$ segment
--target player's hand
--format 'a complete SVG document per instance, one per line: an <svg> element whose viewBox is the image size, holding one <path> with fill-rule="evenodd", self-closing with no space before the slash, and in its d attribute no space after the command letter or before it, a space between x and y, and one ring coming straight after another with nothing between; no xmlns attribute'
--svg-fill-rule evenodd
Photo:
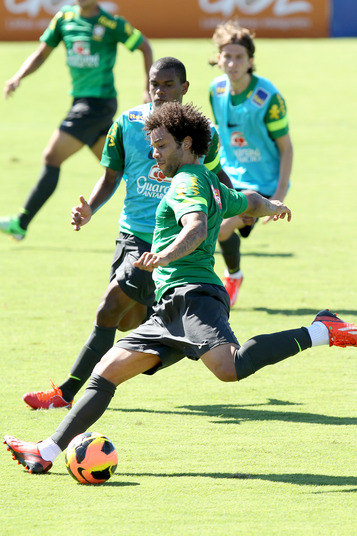
<svg viewBox="0 0 357 536"><path fill-rule="evenodd" d="M80 198L80 204L72 208L71 217L71 223L74 227L74 231L79 231L81 227L90 221L92 214L92 209L81 194Z"/></svg>
<svg viewBox="0 0 357 536"><path fill-rule="evenodd" d="M160 266L166 266L170 262L159 254L161 253L145 252L141 256L138 260L134 262L134 266L146 271L152 272L156 268Z"/></svg>
<svg viewBox="0 0 357 536"><path fill-rule="evenodd" d="M286 215L287 217L288 222L290 222L292 217L291 210L279 200L270 200L270 201L275 207L275 211L274 215L268 217L271 219L271 218L275 221L279 220L280 219L284 219Z"/></svg>
<svg viewBox="0 0 357 536"><path fill-rule="evenodd" d="M6 99L19 87L20 83L20 79L16 77L13 77L5 83L4 92L4 98Z"/></svg>

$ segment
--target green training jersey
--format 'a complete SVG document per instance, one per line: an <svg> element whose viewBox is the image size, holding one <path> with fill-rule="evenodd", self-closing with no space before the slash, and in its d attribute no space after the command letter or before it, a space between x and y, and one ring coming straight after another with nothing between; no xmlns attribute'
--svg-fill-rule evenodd
<svg viewBox="0 0 357 536"><path fill-rule="evenodd" d="M116 96L114 84L113 68L116 60L117 44L122 43L132 52L141 44L143 37L142 33L134 28L124 19L118 16L112 16L99 7L99 14L90 18L84 18L79 16L79 6L64 6L54 17L48 27L40 38L41 41L52 47L56 47L63 40L67 53L67 63L69 67L72 80L72 88L70 93L74 98L83 97L112 98Z"/></svg>
<svg viewBox="0 0 357 536"><path fill-rule="evenodd" d="M154 270L153 277L156 288L156 299L159 303L162 296L167 289L191 283L206 283L223 285L221 281L214 271L214 255L216 243L223 218L227 218L244 212L247 208L248 203L245 195L227 187L221 183L215 174L201 165L184 165L173 178L168 192L159 204L156 214L156 223L152 251L160 252L173 242L182 229L180 221L184 215L193 212L204 212L207 216L207 238L190 254L172 262L167 267L160 267Z"/></svg>

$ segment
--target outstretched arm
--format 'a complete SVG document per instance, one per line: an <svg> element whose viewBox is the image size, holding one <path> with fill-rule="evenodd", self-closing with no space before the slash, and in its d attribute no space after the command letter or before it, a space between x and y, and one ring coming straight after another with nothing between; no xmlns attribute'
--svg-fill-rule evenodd
<svg viewBox="0 0 357 536"><path fill-rule="evenodd" d="M28 57L14 76L8 80L5 84L4 91L4 95L5 99L13 93L18 87L22 79L23 78L36 71L46 60L54 49L45 43L41 43L35 52Z"/></svg>
<svg viewBox="0 0 357 536"><path fill-rule="evenodd" d="M283 219L286 215L288 221L291 221L291 213L290 209L279 200L270 200L265 198L256 192L250 191L243 191L248 201L248 206L244 213L249 216L256 218L267 216L271 216L274 220Z"/></svg>
<svg viewBox="0 0 357 536"><path fill-rule="evenodd" d="M170 245L160 252L156 253L152 252L146 252L133 264L141 269L152 272L156 268L160 266L166 266L171 262L188 255L194 251L205 239L207 235L207 217L205 213L201 212L193 212L185 215L181 218L182 229L174 241Z"/></svg>
<svg viewBox="0 0 357 536"><path fill-rule="evenodd" d="M144 67L146 75L146 84L145 89L143 93L143 102L146 103L151 102L151 98L149 92L149 71L151 66L153 62L153 55L151 47L149 42L145 36L144 36L143 40L138 48L142 52L144 60Z"/></svg>
<svg viewBox="0 0 357 536"><path fill-rule="evenodd" d="M105 173L96 183L89 198L88 203L83 196L80 196L80 204L72 208L71 217L72 215L71 224L74 226L74 230L79 231L81 227L89 222L93 214L98 210L110 199L115 192L119 184L122 177L122 172L115 171L105 167Z"/></svg>

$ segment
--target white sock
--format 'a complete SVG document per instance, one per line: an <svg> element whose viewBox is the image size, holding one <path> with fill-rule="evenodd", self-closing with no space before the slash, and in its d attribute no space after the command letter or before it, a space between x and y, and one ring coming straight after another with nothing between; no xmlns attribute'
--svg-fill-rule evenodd
<svg viewBox="0 0 357 536"><path fill-rule="evenodd" d="M47 461L49 461L53 462L58 455L62 452L60 448L51 438L48 438L38 444L38 449L42 458Z"/></svg>
<svg viewBox="0 0 357 536"><path fill-rule="evenodd" d="M329 345L329 338L328 329L321 321L317 321L307 327L312 343L312 347L322 345Z"/></svg>
<svg viewBox="0 0 357 536"><path fill-rule="evenodd" d="M239 279L244 276L241 270L237 270L239 271L233 273L229 273L228 269L225 269L224 275L226 276L224 277L229 277L233 279Z"/></svg>

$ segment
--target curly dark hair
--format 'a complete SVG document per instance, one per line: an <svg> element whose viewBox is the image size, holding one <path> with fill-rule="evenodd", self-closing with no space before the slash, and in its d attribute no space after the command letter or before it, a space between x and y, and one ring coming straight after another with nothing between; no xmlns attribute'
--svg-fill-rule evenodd
<svg viewBox="0 0 357 536"><path fill-rule="evenodd" d="M177 143L181 143L187 135L192 138L192 145L191 150L196 156L200 157L207 154L211 139L211 130L209 120L191 103L183 105L178 102L166 102L156 109L153 112L146 120L144 130L149 134L154 130L160 127L165 127L173 137Z"/></svg>

